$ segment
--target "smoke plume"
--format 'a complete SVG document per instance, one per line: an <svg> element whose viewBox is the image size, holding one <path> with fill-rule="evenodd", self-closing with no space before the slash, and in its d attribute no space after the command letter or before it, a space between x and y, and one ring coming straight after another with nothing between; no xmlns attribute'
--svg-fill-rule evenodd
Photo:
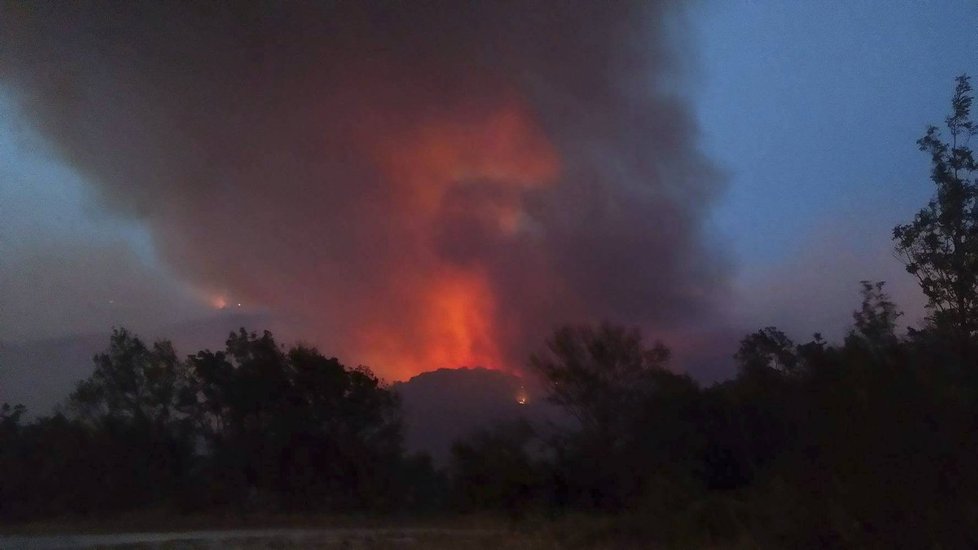
<svg viewBox="0 0 978 550"><path fill-rule="evenodd" d="M726 281L723 262L705 242L702 226L721 179L697 148L695 123L678 89L684 67L667 30L682 7L666 2L398 2L294 3L132 2L8 3L0 11L0 83L10 88L38 129L98 190L105 205L145 222L164 261L195 287L220 301L246 302L300 319L301 335L349 362L368 364L387 378L403 378L425 370L463 365L516 369L557 323L609 319L672 335L715 312Z"/></svg>

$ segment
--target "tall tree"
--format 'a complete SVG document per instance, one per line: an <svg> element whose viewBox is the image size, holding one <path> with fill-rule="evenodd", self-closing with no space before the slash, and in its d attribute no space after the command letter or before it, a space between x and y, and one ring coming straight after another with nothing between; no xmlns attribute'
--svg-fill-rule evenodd
<svg viewBox="0 0 978 550"><path fill-rule="evenodd" d="M885 281L872 282L864 280L860 282L862 300L860 308L853 313L854 324L846 340L847 346L860 345L878 352L896 344L898 340L896 333L896 323L902 313L884 290Z"/></svg>
<svg viewBox="0 0 978 550"><path fill-rule="evenodd" d="M180 363L170 341L160 341L148 346L140 339L123 328L113 331L108 350L94 357L95 369L91 377L79 383L70 398L71 405L83 417L93 421L106 420L124 421L139 424L165 424L171 420L180 378Z"/></svg>
<svg viewBox="0 0 978 550"><path fill-rule="evenodd" d="M263 504L291 508L330 507L343 508L387 505L391 497L391 481L401 450L400 405L396 395L365 367L347 368L335 358L327 358L313 348L298 346L287 349L279 345L269 331L260 335L243 329L229 335L224 352L202 351L188 359L188 383L180 398L180 408L194 419L209 448L208 465L216 501L239 503L251 493Z"/></svg>
<svg viewBox="0 0 978 550"><path fill-rule="evenodd" d="M646 489L671 461L669 447L687 456L693 455L685 436L694 432L686 422L695 411L698 389L694 381L665 369L670 353L661 343L645 346L639 331L609 324L596 326L569 326L558 329L547 343L547 351L531 357L531 366L549 385L549 400L577 420L577 425L553 438L550 449L554 456L555 499L561 503L607 510L619 510L636 503Z"/></svg>
<svg viewBox="0 0 978 550"><path fill-rule="evenodd" d="M978 182L973 175L978 168L968 141L978 130L971 118L972 90L968 76L962 75L956 79L957 84L952 101L952 113L945 119L946 135L935 126L929 127L926 133L917 143L920 149L930 154L932 163L931 178L936 187L936 194L909 224L897 226L893 232L897 252L906 265L906 270L917 278L932 310L932 320L938 328L950 331L958 339L968 342L978 331Z"/></svg>
<svg viewBox="0 0 978 550"><path fill-rule="evenodd" d="M108 350L94 357L95 369L91 376L79 383L69 399L70 408L78 419L52 424L52 429L91 443L90 447L75 448L76 460L96 465L101 471L101 504L91 506L107 508L122 508L159 501L173 496L192 467L194 450L193 436L188 422L175 410L183 376L183 366L169 341L159 341L150 346L124 328L113 331ZM59 477L78 474L65 467L59 470Z"/></svg>
<svg viewBox="0 0 978 550"><path fill-rule="evenodd" d="M547 343L547 352L531 356L531 367L549 383L549 400L567 411L578 420L584 429L609 432L619 428L623 420L623 411L631 410L654 389L655 375L664 369L669 356L669 350L658 342L649 349L643 346L641 333L637 330L602 323L597 329L589 326L566 326L558 329Z"/></svg>

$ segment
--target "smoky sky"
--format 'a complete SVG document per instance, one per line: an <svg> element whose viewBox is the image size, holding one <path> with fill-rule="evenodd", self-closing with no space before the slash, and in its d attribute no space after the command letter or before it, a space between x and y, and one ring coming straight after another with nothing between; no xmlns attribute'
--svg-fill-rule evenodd
<svg viewBox="0 0 978 550"><path fill-rule="evenodd" d="M698 148L696 124L681 92L686 56L669 29L684 7L672 2L428 2L242 3L5 3L0 12L0 78L46 141L95 188L103 205L147 225L159 257L185 281L219 301L243 301L300 319L298 335L345 359L370 365L386 377L402 378L424 370L470 364L517 369L557 323L609 320L642 327L652 334L674 334L717 314L727 289L726 264L704 233L704 220L722 186L722 177Z"/></svg>

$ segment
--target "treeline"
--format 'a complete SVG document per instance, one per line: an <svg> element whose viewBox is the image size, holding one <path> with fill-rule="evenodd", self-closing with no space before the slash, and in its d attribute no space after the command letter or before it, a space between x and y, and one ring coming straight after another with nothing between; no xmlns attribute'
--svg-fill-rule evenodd
<svg viewBox="0 0 978 550"><path fill-rule="evenodd" d="M661 346L645 347L638 332L610 325L566 327L556 332L531 367L548 382L549 399L566 412L567 421L538 427L522 422L493 427L455 444L449 466L438 472L425 456L404 456L398 397L365 368L348 368L308 347L283 348L267 333L235 332L222 352L202 351L181 361L166 341L149 346L123 329L114 333L107 351L95 357L95 373L77 386L63 413L24 424L22 407L4 406L0 415L0 515L6 520L106 514L140 508L162 508L178 513L222 510L235 513L314 510L346 513L497 512L516 519L558 517L576 513L616 515L616 535L663 540L733 541L741 537L772 544L873 545L885 540L899 545L974 544L978 526L978 364L955 348L956 340L934 327L897 337L897 311L878 285L865 284L852 330L840 346L819 339L797 345L773 327L745 337L736 356L740 371L734 379L707 387L667 369L668 351Z"/></svg>
<svg viewBox="0 0 978 550"><path fill-rule="evenodd" d="M517 515L537 512L562 514L582 511L616 513L620 518L608 526L615 536L696 546L733 542L766 547L850 547L961 548L978 546L978 178L978 167L968 142L978 131L971 118L972 90L968 76L960 76L943 129L931 126L917 144L930 158L935 195L911 222L893 229L896 252L929 301L926 326L897 333L898 307L886 296L883 283L862 282L862 302L842 343L831 344L816 333L810 342L796 343L772 326L745 337L735 355L738 371L734 379L705 388L664 368L669 353L660 345L645 348L638 333L611 326L563 328L549 341L547 351L531 360L532 370L546 380L551 400L575 420L563 428L543 433L523 424L496 428L455 446L451 473L456 502L470 510L491 506Z"/></svg>
<svg viewBox="0 0 978 550"><path fill-rule="evenodd" d="M738 371L733 379L706 387L668 369L669 350L660 345L645 346L639 332L612 325L564 327L530 361L530 372L544 381L548 398L567 418L552 425L511 424L495 426L455 444L449 466L437 471L426 457L404 455L398 397L366 368L349 368L309 347L280 347L269 333L235 332L222 352L203 351L181 360L166 341L149 346L123 329L114 333L107 351L95 357L95 372L72 393L63 413L25 423L23 408L4 405L0 417L0 517L9 520L106 513L152 507L184 512L207 510L249 511L494 512L530 522L540 518L615 517L598 536L696 546L737 542L768 547L978 547L978 180L968 139L978 132L970 118L971 88L967 77L959 77L945 136L934 127L917 143L931 157L935 196L910 223L895 228L896 249L928 298L930 315L924 327L898 332L899 312L879 283L862 282L862 302L842 343L829 343L816 334L809 342L795 343L773 326L746 336L735 355Z"/></svg>
<svg viewBox="0 0 978 550"><path fill-rule="evenodd" d="M495 508L517 515L593 512L617 514L613 536L695 544L746 541L768 547L970 547L978 543L978 374L973 352L965 357L954 350L957 340L933 328L896 336L897 311L878 284L864 283L862 307L856 312L854 325L842 345L831 345L818 337L799 345L772 327L745 337L736 356L739 369L735 379L703 388L686 376L663 369L664 352L661 347L643 348L638 333L611 326L566 328L554 335L547 354L533 362L551 384L551 399L578 420L571 427L546 435L520 424L495 428L455 446L451 484L465 509Z"/></svg>
<svg viewBox="0 0 978 550"><path fill-rule="evenodd" d="M366 368L348 368L310 348L298 346L285 351L268 332L260 335L242 330L228 338L225 352L202 351L181 361L167 341L150 346L123 329L113 333L108 351L95 356L95 372L72 393L65 412L24 425L20 422L24 409L4 406L0 420L0 511L7 518L117 511L138 507L163 506L185 511L220 508L235 510L331 510L388 509L411 502L413 484L404 479L414 464L402 456L400 413L397 397Z"/></svg>

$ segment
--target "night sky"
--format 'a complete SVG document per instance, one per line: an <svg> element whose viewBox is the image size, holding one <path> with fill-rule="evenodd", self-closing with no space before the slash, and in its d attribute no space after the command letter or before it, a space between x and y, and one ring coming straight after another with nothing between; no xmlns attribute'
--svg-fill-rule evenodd
<svg viewBox="0 0 978 550"><path fill-rule="evenodd" d="M352 363L367 363L388 379L402 379L432 368L479 364L513 371L556 322L610 320L636 325L671 344L691 364L729 355L738 334L776 324L800 339L817 330L838 339L858 301L858 281L885 279L912 324L923 315L921 295L892 254L891 227L910 218L931 194L927 160L913 142L946 113L955 75L978 74L978 3L960 2L726 2L633 6L599 14L585 4L557 16L537 7L512 14L492 7L387 15L371 9L321 14L276 13L267 19L220 13L72 13L60 18L6 5L0 56L0 338L6 345L99 332L121 325L155 335L182 324L241 313L288 337L305 339ZM715 377L723 366L697 368Z"/></svg>

